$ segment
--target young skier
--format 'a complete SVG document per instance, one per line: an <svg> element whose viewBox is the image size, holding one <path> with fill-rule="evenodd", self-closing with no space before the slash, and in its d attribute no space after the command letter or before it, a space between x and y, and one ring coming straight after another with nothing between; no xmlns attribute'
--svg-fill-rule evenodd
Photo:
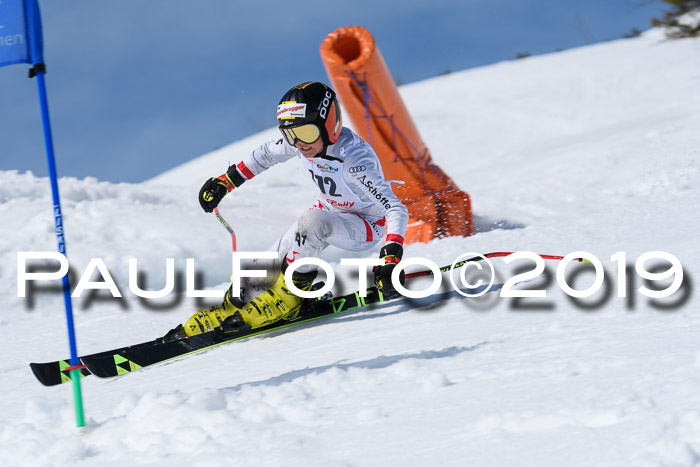
<svg viewBox="0 0 700 467"><path fill-rule="evenodd" d="M333 90L321 82L307 82L293 87L282 98L277 108L278 125L283 138L263 144L236 165L231 165L224 174L206 181L199 192L199 201L205 212L212 212L224 196L274 165L298 157L320 192L318 203L300 217L270 249L278 252L277 270L281 271L272 284L261 285L259 280L242 278L240 298L229 289L221 306L199 311L184 326L187 336L217 328L227 317L242 326L256 328L283 319L293 319L298 315L303 299L291 293L285 285L284 276L289 264L301 258L316 257L329 245L352 251L362 251L372 248L386 235L386 241L379 253L385 264L374 268L375 284L384 292L393 290L390 274L403 255L402 247L408 218L408 210L394 194L384 177L380 163L373 149L350 129L343 127L339 103ZM292 273L292 282L301 290L310 290L317 273L314 265L304 264Z"/></svg>

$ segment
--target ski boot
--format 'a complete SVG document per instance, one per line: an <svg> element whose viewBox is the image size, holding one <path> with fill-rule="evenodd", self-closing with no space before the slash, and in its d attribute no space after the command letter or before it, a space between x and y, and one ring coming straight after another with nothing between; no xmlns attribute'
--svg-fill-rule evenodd
<svg viewBox="0 0 700 467"><path fill-rule="evenodd" d="M290 320L296 318L301 309L304 299L295 295L286 288L284 272L282 272L271 287L238 310L233 311L230 315L238 315L233 320L240 319L252 329L271 324L281 319ZM306 273L301 273L294 271L292 281L297 288L304 291L312 290L313 281L317 274L317 270Z"/></svg>
<svg viewBox="0 0 700 467"><path fill-rule="evenodd" d="M221 305L214 306L206 310L199 310L186 321L183 327L185 334L189 337L211 331L219 327L227 318L235 313L239 309L227 305L226 301Z"/></svg>
<svg viewBox="0 0 700 467"><path fill-rule="evenodd" d="M178 334L184 333L187 337L211 331L215 331L226 336L271 324L282 319L289 320L293 319L299 314L304 299L295 295L288 290L284 281L284 272L281 272L272 286L249 302L245 303L238 298L234 297L230 288L225 295L222 305L199 310L187 320ZM307 273L294 272L292 280L296 287L305 291L311 290L318 271L314 271Z"/></svg>
<svg viewBox="0 0 700 467"><path fill-rule="evenodd" d="M251 329L241 317L240 313L241 309L245 307L246 303L239 298L233 296L232 285L227 291L221 305L211 307L208 309L200 309L186 321L185 325L180 325L169 333L164 337L171 340L180 336L189 337L207 332L214 331L228 335Z"/></svg>

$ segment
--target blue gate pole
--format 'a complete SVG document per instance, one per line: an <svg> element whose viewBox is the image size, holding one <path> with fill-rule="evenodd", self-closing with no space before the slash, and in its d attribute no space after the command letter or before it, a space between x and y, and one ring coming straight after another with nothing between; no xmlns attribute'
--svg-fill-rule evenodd
<svg viewBox="0 0 700 467"><path fill-rule="evenodd" d="M65 235L61 210L53 144L49 115L47 94L43 67L35 67L38 87L47 158L52 191L55 227L58 244L58 251L66 256ZM69 273L62 277L63 290L71 358L71 365L70 376L73 386L76 421L76 427L85 427L81 387L81 370L75 367L80 365L77 348L74 325L70 286Z"/></svg>
<svg viewBox="0 0 700 467"><path fill-rule="evenodd" d="M52 191L55 228L59 252L66 256L65 236L59 194L52 134L51 130L45 79L46 68L43 62L43 39L38 0L24 0L26 19L26 24L29 37L29 62L33 65L28 76L37 78L38 89L49 173ZM62 279L68 335L71 355L69 373L73 387L76 422L79 431L83 430L85 425L81 386L80 380L82 376L77 349L72 307L69 274L67 273Z"/></svg>

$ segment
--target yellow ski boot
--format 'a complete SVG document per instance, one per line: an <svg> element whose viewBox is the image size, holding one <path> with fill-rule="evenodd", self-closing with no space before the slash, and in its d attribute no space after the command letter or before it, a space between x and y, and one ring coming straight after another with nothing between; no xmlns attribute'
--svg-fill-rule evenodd
<svg viewBox="0 0 700 467"><path fill-rule="evenodd" d="M229 306L220 306L214 306L206 310L203 309L199 310L187 320L183 327L185 333L187 337L207 332L212 331L216 328L220 327L226 318L234 314L234 313L240 309Z"/></svg>
<svg viewBox="0 0 700 467"><path fill-rule="evenodd" d="M182 329L187 337L216 330L221 331L225 334L236 333L245 330L253 329L273 323L281 319L289 320L295 318L299 312L304 299L295 295L288 290L284 281L284 273L280 273L276 281L271 287L245 305L241 300L231 296L231 288L225 295L222 305L199 310L187 320ZM307 273L293 273L292 282L301 290L307 291L311 289L313 281L317 274L317 270Z"/></svg>
<svg viewBox="0 0 700 467"><path fill-rule="evenodd" d="M215 330L220 331L224 328L230 332L237 332L246 327L245 323L239 317L235 316L246 303L237 298L232 296L232 288L230 287L225 294L224 299L221 305L212 307L208 309L200 309L186 321L184 325L179 326L174 331L181 329L180 335L185 334L181 337L188 337Z"/></svg>
<svg viewBox="0 0 700 467"><path fill-rule="evenodd" d="M239 311L241 319L253 329L273 323L281 319L288 320L294 319L298 314L304 299L295 295L286 287L284 273L280 273L275 283L267 290L245 305ZM310 290L318 271L306 273L299 273L295 271L292 277L292 281L297 288L304 291Z"/></svg>

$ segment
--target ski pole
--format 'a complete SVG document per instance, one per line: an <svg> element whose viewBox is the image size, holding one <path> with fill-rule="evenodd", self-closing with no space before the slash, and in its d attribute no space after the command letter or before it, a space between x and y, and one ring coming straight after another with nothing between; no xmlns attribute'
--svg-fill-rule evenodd
<svg viewBox="0 0 700 467"><path fill-rule="evenodd" d="M223 217L222 217L217 206L217 208L214 208L214 212L216 216L219 221L226 229L231 235L232 239L232 251L237 251L236 238L235 232L232 228Z"/></svg>
<svg viewBox="0 0 700 467"><path fill-rule="evenodd" d="M453 265L444 266L439 268L440 272L446 272L463 266L468 263L473 262L481 261L488 258L503 257L513 254L515 252L493 252L491 253L487 253L481 256L475 256L458 262ZM406 279L410 278L433 275L433 270L426 270L406 274ZM562 260L564 256L537 254L544 259L558 260ZM575 258L574 260L584 263L590 262L584 258Z"/></svg>

